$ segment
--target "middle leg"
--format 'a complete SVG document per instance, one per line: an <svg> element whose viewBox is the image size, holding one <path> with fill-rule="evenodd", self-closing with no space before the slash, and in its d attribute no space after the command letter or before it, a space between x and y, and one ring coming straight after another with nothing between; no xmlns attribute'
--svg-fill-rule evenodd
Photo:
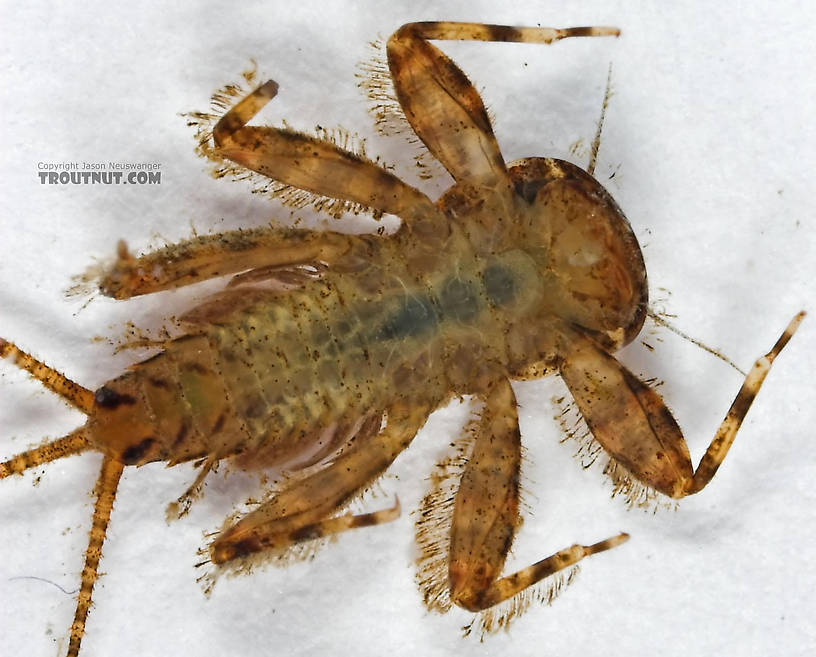
<svg viewBox="0 0 816 657"><path fill-rule="evenodd" d="M484 409L477 430L475 443L456 496L450 544L449 567L450 600L470 611L481 611L507 600L530 586L586 557L615 547L628 539L628 534L621 534L589 546L573 545L508 576L499 577L518 525L519 481L521 450L516 402L509 381L505 379L494 385L486 397Z"/></svg>
<svg viewBox="0 0 816 657"><path fill-rule="evenodd" d="M215 277L263 268L282 267L319 262L331 265L349 251L358 240L356 236L327 231L317 232L288 228L269 228L242 230L196 237L140 256L130 254L124 242L119 243L116 262L104 272L99 282L101 294L120 300L197 283Z"/></svg>
<svg viewBox="0 0 816 657"><path fill-rule="evenodd" d="M268 127L246 126L247 122L277 94L278 85L271 79L256 89L231 109L219 121L212 132L217 154L274 180L321 195L348 201L407 219L417 216L436 214L433 204L423 193L407 184L372 161L343 149L329 142L296 132Z"/></svg>

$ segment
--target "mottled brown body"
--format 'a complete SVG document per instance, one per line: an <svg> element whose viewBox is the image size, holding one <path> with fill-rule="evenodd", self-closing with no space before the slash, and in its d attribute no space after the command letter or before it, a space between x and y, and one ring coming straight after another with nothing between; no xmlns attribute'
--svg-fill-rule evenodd
<svg viewBox="0 0 816 657"><path fill-rule="evenodd" d="M124 465L200 460L201 473L171 510L183 516L213 466L228 458L245 470L275 467L289 475L271 497L218 533L207 549L208 561L221 566L257 553L279 556L296 544L393 519L400 507L355 515L342 512L349 500L378 478L411 441L431 413L453 396L473 395L482 407L468 430L458 471L437 481L418 523L421 583L429 608L444 610L451 602L471 611L485 611L483 630L503 626L524 607L533 585L589 556L623 543L626 533L587 546L575 544L512 574L501 576L518 524L521 441L516 403L510 381L560 373L597 442L607 451L619 474L676 499L703 489L718 468L772 363L805 315L798 313L770 352L756 362L696 472L679 427L658 394L621 365L611 354L638 335L648 311L647 279L639 246L622 211L590 173L564 161L532 157L506 165L480 97L466 76L429 40L464 39L548 43L567 37L618 35L616 28L520 28L460 23L417 23L403 26L387 41L388 65L394 85L394 100L418 137L456 182L436 203L363 154L344 148L333 139L247 123L279 90L272 80L241 96L233 85L213 97L223 114L192 114L200 135L199 153L216 163L215 176L253 172L275 180L282 198L303 199L282 189L292 188L352 207L399 215L402 227L392 236L354 236L273 228L198 238L135 258L120 244L117 260L98 284L104 294L119 299L174 288L221 275L234 275L224 290L179 317L180 336L153 344L161 351L92 393L1 339L0 356L10 358L89 416L86 425L65 437L0 464L0 478L64 456L95 448L106 455L96 491L97 502L68 655L78 655L114 495ZM506 600L513 605L508 613L491 611Z"/></svg>
<svg viewBox="0 0 816 657"><path fill-rule="evenodd" d="M465 183L453 187L438 203L439 213L421 218L436 228L433 242L419 240L413 232L403 231L390 238L345 236L346 249L325 275L288 292L244 285L191 311L182 319L188 334L168 342L164 350L96 392L97 411L89 423L90 441L128 465L160 460L174 463L210 456L217 458L251 452L266 466L306 450L304 440L324 427L383 410L403 397L422 400L435 409L452 395L477 394L489 386L490 368L500 368L520 379L532 365L551 369L557 367L560 342L568 341L576 322L617 346L635 335L645 317L646 276L635 239L616 206L597 183L578 168L565 162L532 158L510 169L518 195L515 208L468 202L473 192ZM509 228L500 245L491 226L502 212ZM583 214L587 203L597 207L601 218Z"/></svg>

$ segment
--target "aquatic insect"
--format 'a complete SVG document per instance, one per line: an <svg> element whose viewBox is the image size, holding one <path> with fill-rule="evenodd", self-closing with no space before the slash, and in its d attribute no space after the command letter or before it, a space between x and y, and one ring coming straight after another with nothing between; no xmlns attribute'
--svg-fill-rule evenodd
<svg viewBox="0 0 816 657"><path fill-rule="evenodd" d="M282 554L294 545L394 518L398 507L361 514L341 513L351 499L378 478L409 443L431 413L455 396L474 395L480 402L479 416L468 430L450 504L433 492L426 500L427 523L420 526L424 555L422 583L428 605L439 610L451 602L472 611L490 610L503 601L522 600L531 586L589 556L617 546L628 538L623 533L587 546L573 545L513 574L502 577L503 564L519 524L520 430L511 381L559 373L596 439L623 474L675 499L701 490L716 472L772 363L804 316L798 313L769 353L756 362L696 471L679 428L657 393L619 364L611 354L639 334L647 312L648 293L641 251L621 210L590 173L563 161L536 157L505 164L478 93L458 67L429 41L459 39L547 43L567 37L617 35L615 28L519 28L453 23L419 23L402 26L387 42L388 66L399 105L414 132L456 182L436 203L363 154L346 149L327 133L316 136L246 124L278 91L270 80L229 106L202 138L201 153L221 164L224 175L250 170L286 186L272 190L283 198L292 187L314 194L315 205L332 212L346 203L401 217L403 226L391 237L275 228L207 236L136 257L121 244L116 262L99 281L102 293L120 300L233 274L227 288L179 317L182 334L158 343L159 353L92 392L1 339L0 356L9 358L89 417L86 424L60 439L28 451L0 464L0 478L73 454L94 449L103 453L92 528L67 654L78 655L118 481L126 464L200 462L200 474L178 502L182 514L216 464L229 459L241 469L284 468L290 475L268 500L217 534L206 549L208 561L224 567L263 554ZM450 532L434 538L435 520L448 513ZM433 558L437 540L447 545L441 560ZM485 620L486 629L505 623L509 616ZM225 105L236 94L226 92L217 97Z"/></svg>

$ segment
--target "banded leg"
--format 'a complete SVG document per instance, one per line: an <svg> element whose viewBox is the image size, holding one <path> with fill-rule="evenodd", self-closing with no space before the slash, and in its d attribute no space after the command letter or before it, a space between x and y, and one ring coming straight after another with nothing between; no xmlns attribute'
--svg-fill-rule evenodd
<svg viewBox="0 0 816 657"><path fill-rule="evenodd" d="M264 550L284 550L294 544L358 527L394 519L398 513L398 505L389 510L356 516L349 514L334 518L329 517L350 498L383 473L402 450L406 448L426 420L432 408L425 405L389 409L387 423L383 430L368 437L358 436L353 445L341 454L327 467L304 479L298 480L219 535L209 548L211 562L218 564Z"/></svg>
<svg viewBox="0 0 816 657"><path fill-rule="evenodd" d="M433 204L422 192L408 185L375 163L338 147L331 143L300 133L268 127L246 126L247 122L277 94L278 85L270 80L245 97L222 117L213 130L213 138L218 154L249 169L275 180L321 195L353 202L407 219L418 216L437 214Z"/></svg>
<svg viewBox="0 0 816 657"><path fill-rule="evenodd" d="M724 459L774 360L789 341L806 314L800 311L792 320L770 351L755 362L696 470L692 470L688 448L678 425L658 394L587 337L576 335L570 338L563 355L560 371L594 437L614 459L639 480L662 493L674 498L680 498L700 491L708 484Z"/></svg>
<svg viewBox="0 0 816 657"><path fill-rule="evenodd" d="M440 161L456 180L496 187L508 185L507 171L481 97L460 68L428 40L474 40L548 44L564 38L582 36L618 36L618 28L588 27L563 29L518 27L454 22L420 22L405 24L391 36L387 44L388 61L398 99L413 129L435 157Z"/></svg>
<svg viewBox="0 0 816 657"><path fill-rule="evenodd" d="M624 542L629 536L621 534L590 546L574 545L511 575L498 579L519 523L518 504L521 451L516 401L509 381L505 379L496 383L487 395L477 431L475 443L456 496L451 534L449 562L450 600L470 611L484 610L512 597L526 588L590 555L610 549Z"/></svg>

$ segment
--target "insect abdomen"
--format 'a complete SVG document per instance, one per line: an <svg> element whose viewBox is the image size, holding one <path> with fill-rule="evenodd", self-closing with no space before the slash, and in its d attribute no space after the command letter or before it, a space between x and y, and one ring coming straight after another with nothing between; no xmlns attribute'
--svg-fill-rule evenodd
<svg viewBox="0 0 816 657"><path fill-rule="evenodd" d="M486 335L496 294L486 288L474 260L455 274L438 273L431 285L410 286L396 285L374 294L363 293L361 282L356 276L330 276L303 289L268 297L204 326L202 334L185 336L173 342L165 353L138 366L156 425L166 444L161 456L174 463L203 455L230 455L271 446L291 458L309 447L301 439L334 423L353 423L358 417L384 409L399 396L441 401L451 392L451 379L446 373L446 338L460 340L463 329L469 335Z"/></svg>

